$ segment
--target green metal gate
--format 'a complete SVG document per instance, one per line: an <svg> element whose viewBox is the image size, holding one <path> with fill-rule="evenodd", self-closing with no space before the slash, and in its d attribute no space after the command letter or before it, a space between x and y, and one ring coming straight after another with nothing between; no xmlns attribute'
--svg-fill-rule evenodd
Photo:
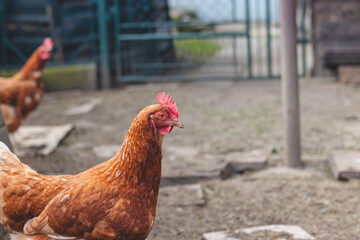
<svg viewBox="0 0 360 240"><path fill-rule="evenodd" d="M123 0L114 2L113 10L114 44L110 51L114 53L112 56L115 61L115 72L116 80L122 82L188 80L213 80L232 79L236 80L247 79L275 78L280 77L280 50L281 46L279 32L278 0L163 0L151 1L158 5L148 6L142 0ZM299 5L299 61L299 75L306 75L306 46L308 42L305 29L306 11L306 0L300 0ZM159 7L166 11L159 12Z"/></svg>

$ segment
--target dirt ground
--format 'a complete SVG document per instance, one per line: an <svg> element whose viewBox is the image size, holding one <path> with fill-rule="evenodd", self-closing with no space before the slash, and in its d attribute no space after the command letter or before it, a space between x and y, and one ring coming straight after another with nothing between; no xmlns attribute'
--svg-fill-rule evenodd
<svg viewBox="0 0 360 240"><path fill-rule="evenodd" d="M280 80L267 80L267 81L174 83L144 84L130 85L124 88L105 91L88 92L76 91L46 94L38 110L27 119L24 125L52 125L70 123L75 124L75 128L61 144L59 148L49 156L23 157L22 160L41 173L53 174L66 173L77 173L105 160L94 153L94 147L109 145L120 146L132 120L143 107L156 103L156 94L160 91L164 91L172 95L177 102L181 119L186 129L176 129L164 138L163 177L176 179L169 184L177 186L176 177L191 176L216 176L216 172L224 162L224 155L230 152L240 152L272 146L274 150L267 168L282 165L282 126ZM318 239L360 239L360 182L356 180L345 182L336 181L331 175L327 161L332 150L354 149L359 151L360 143L360 88L336 83L331 79L303 79L301 83L302 158L306 166L305 170L313 174L304 176L259 174L261 171L247 173L224 180L212 177L205 181L199 181L204 191L206 204L202 206L174 206L166 204L164 196L160 193L157 212L157 219L148 239L153 240L178 239L201 239L204 232L230 230L254 226L273 224L287 224L298 225ZM72 106L86 102L94 98L100 98L104 101L90 113L65 117L64 112Z"/></svg>

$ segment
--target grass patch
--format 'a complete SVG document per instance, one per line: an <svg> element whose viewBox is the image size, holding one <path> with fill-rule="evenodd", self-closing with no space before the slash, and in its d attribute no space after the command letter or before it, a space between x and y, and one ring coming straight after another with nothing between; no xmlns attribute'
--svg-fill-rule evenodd
<svg viewBox="0 0 360 240"><path fill-rule="evenodd" d="M221 49L220 45L210 40L206 39L177 39L173 41L176 49L177 57L186 59L187 60L198 62L205 61L211 59L214 55L215 53Z"/></svg>
<svg viewBox="0 0 360 240"><path fill-rule="evenodd" d="M69 65L61 66L48 66L44 68L43 73L43 77L42 79L44 83L46 91L56 91L72 89L92 89L96 88L96 83L97 79L96 74L96 64L92 63L88 64ZM21 69L17 69L15 70L0 70L0 77L11 77Z"/></svg>

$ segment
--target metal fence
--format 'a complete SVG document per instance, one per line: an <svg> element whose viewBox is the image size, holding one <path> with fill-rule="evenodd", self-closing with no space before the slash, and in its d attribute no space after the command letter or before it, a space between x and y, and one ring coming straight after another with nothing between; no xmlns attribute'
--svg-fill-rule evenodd
<svg viewBox="0 0 360 240"><path fill-rule="evenodd" d="M0 37L3 44L0 50L0 62L2 68L25 61L30 54L29 49L34 49L36 44L39 44L45 35L53 36L57 50L54 57L54 62L65 63L84 60L98 61L104 86L110 86L110 79L122 82L191 80L275 78L280 76L280 51L281 47L279 25L279 0L130 0L0 0ZM310 19L307 13L307 0L299 0L298 17L298 37L299 75L305 75L309 64L308 59Z"/></svg>
<svg viewBox="0 0 360 240"><path fill-rule="evenodd" d="M127 0L125 6L116 6L115 29L115 40L116 80L128 82L149 80L153 81L190 80L274 78L280 76L280 51L281 45L279 32L278 0L185 0L179 1L173 0L165 1L168 15L160 19L156 9L144 9L143 1ZM309 34L306 30L306 8L306 0L300 0L299 5L298 16L299 38L299 75L305 75L307 67L307 47ZM142 55L149 56L145 59ZM149 49L145 46L153 46Z"/></svg>
<svg viewBox="0 0 360 240"><path fill-rule="evenodd" d="M70 64L75 62L84 61L93 61L96 57L96 21L95 6L92 1L82 0L0 0L0 39L1 43L0 52L0 69L7 69L17 67L22 65L36 48L40 45L45 37L52 37L55 45L55 49L52 60L52 63Z"/></svg>

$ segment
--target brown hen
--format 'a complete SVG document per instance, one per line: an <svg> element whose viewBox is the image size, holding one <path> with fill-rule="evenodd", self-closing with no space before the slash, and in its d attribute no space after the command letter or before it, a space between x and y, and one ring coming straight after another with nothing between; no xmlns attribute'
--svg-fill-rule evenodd
<svg viewBox="0 0 360 240"><path fill-rule="evenodd" d="M0 102L5 122L9 132L12 133L18 129L22 122L28 115L32 111L37 107L40 101L43 96L44 88L42 80L42 71L47 61L50 59L53 46L53 42L50 38L46 38L41 46L38 47L30 57L20 71L13 76L8 78L0 77Z"/></svg>
<svg viewBox="0 0 360 240"><path fill-rule="evenodd" d="M23 235L34 235L30 239L46 239L45 235L52 237L72 237L82 239L106 239L137 240L146 239L154 223L161 175L161 162L162 156L161 149L163 136L171 132L174 126L183 127L177 111L176 103L167 97L161 92L157 99L159 104L149 106L142 110L134 119L119 151L113 158L88 170L76 175L54 176L45 176L37 173L28 166L20 162L17 157L8 150L5 145L0 146L0 197L0 221L9 231L22 233L13 235L13 239L24 239Z"/></svg>

